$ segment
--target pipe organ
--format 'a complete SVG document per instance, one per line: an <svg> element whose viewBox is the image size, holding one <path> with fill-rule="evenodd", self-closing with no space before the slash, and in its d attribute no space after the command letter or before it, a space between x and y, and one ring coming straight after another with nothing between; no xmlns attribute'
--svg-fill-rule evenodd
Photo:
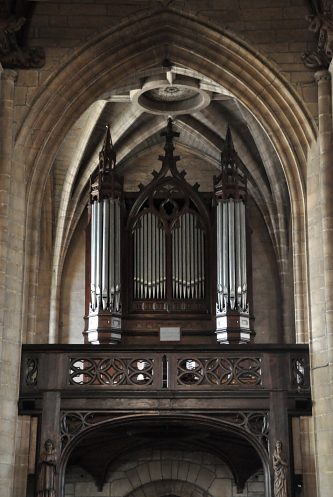
<svg viewBox="0 0 333 497"><path fill-rule="evenodd" d="M174 323L188 328L192 334L197 330L211 337L216 333L218 342L245 342L250 340L247 269L246 194L246 179L239 171L236 154L233 147L230 130L227 134L226 145L221 157L221 174L214 178L214 192L198 193L199 185L190 185L185 179L186 171L178 171L177 164L179 157L174 155L173 139L180 134L175 132L169 118L166 131L161 134L165 137L164 156L158 157L163 164L158 172L154 171L152 180L145 186L141 185L137 194L126 194L123 190L123 178L117 173L115 152L108 127L99 159L98 172L92 177L90 199L91 211L88 325L85 332L87 340L92 343L111 343L119 341L124 334L135 335L135 329L170 326Z"/></svg>
<svg viewBox="0 0 333 497"><path fill-rule="evenodd" d="M225 147L221 156L221 174L214 178L216 203L216 241L217 245L216 268L216 278L217 284L216 293L217 297L216 310L216 329L218 342L248 342L251 338L248 297L247 266L246 220L246 197L247 193L245 176L239 171L238 160L233 144L229 127L228 127Z"/></svg>
<svg viewBox="0 0 333 497"><path fill-rule="evenodd" d="M129 300L129 311L135 314L162 314L171 313L175 316L194 314L206 317L210 313L207 288L210 280L208 272L210 229L210 215L206 206L195 189L185 181L185 171L179 173L176 164L179 158L174 156L173 137L179 135L172 130L172 121L169 119L167 131L162 135L166 137L165 156L160 158L162 165L159 173L154 172L152 181L140 192L128 216L127 230L130 234L129 241L132 250L133 270L129 270L128 288L133 287Z"/></svg>

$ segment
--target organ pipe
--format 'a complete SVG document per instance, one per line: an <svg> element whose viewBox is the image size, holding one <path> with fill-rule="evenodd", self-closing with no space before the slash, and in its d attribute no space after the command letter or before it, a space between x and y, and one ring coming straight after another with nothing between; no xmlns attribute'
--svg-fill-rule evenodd
<svg viewBox="0 0 333 497"><path fill-rule="evenodd" d="M149 212L142 215L136 224L133 231L133 245L135 253L134 258L137 262L134 266L133 274L134 288L134 298L139 300L156 298L163 299L166 297L165 286L166 276L165 271L166 267L165 262L165 231L159 224L158 217Z"/></svg>
<svg viewBox="0 0 333 497"><path fill-rule="evenodd" d="M204 231L200 228L195 215L187 212L180 217L177 224L172 231L172 269L173 267L172 278L173 298L180 299L201 299L205 297L205 280L204 273L205 248Z"/></svg>
<svg viewBox="0 0 333 497"><path fill-rule="evenodd" d="M92 311L100 310L119 311L121 303L120 296L121 285L120 276L120 228L121 224L120 215L120 204L118 199L103 199L102 202L94 202L92 206L91 217L91 302L90 306Z"/></svg>
<svg viewBox="0 0 333 497"><path fill-rule="evenodd" d="M161 299L166 299L166 233L164 229L159 223L158 217L149 211L143 214L135 226L133 232L134 261L133 272L133 286L134 298L139 300L156 298ZM205 298L205 273L204 269L205 251L205 237L203 229L199 225L195 215L191 213L184 213L178 220L171 233L172 261L172 299L182 299ZM138 282L144 282L140 286Z"/></svg>
<svg viewBox="0 0 333 497"><path fill-rule="evenodd" d="M232 310L238 310L243 312L247 312L248 306L247 300L243 290L247 288L246 254L245 219L245 206L242 200L229 199L225 202L219 202L217 206L217 308L218 312L226 312L229 307Z"/></svg>

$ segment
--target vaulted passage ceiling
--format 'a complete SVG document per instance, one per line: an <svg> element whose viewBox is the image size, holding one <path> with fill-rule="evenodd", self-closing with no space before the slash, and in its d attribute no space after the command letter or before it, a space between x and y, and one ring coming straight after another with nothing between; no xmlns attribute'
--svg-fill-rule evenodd
<svg viewBox="0 0 333 497"><path fill-rule="evenodd" d="M192 452L197 451L204 451L218 458L222 463L226 461L240 490L250 476L262 469L262 462L255 448L246 440L226 427L222 429L198 425L194 422L188 422L181 419L157 420L150 419L149 421L133 422L115 428L108 424L102 425L85 436L72 451L68 464L69 466L79 466L90 474L101 490L108 476L117 470L117 466L122 457L129 459L131 454L135 455L138 451L149 448L156 450L175 450Z"/></svg>

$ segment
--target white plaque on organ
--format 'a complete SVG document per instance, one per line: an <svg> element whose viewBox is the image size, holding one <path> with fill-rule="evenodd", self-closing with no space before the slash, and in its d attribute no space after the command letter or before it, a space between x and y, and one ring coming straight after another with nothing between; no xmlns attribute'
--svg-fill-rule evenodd
<svg viewBox="0 0 333 497"><path fill-rule="evenodd" d="M160 330L160 341L180 341L180 327L161 327Z"/></svg>

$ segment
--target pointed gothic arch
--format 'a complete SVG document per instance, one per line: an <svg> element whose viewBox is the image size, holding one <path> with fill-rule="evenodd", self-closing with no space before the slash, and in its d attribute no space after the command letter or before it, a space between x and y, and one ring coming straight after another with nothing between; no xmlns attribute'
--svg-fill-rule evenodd
<svg viewBox="0 0 333 497"><path fill-rule="evenodd" d="M235 96L253 115L267 134L280 160L288 186L291 202L294 248L294 254L298 254L298 263L295 267L295 293L298 299L295 306L298 342L306 340L308 319L307 298L303 284L307 279L304 232L306 219L305 174L308 150L316 138L316 131L309 113L293 88L280 74L277 67L247 43L235 36L192 14L166 8L163 12L155 10L133 15L115 29L109 29L97 36L70 57L44 85L35 99L17 134L14 159L16 167L24 166L28 180L26 226L33 235L26 239L26 252L34 254L31 263L37 265L38 229L44 186L59 147L69 129L86 108L105 92L122 83L130 72L147 71L167 57L183 67L189 67L221 84ZM51 320L50 341L56 341L58 325L59 287L64 256L63 243L65 216L57 234L55 245L51 302ZM36 272L36 267L25 267L25 284L29 287L32 283L31 279ZM24 315L33 314L34 297L25 303ZM34 293L26 290L26 296Z"/></svg>

